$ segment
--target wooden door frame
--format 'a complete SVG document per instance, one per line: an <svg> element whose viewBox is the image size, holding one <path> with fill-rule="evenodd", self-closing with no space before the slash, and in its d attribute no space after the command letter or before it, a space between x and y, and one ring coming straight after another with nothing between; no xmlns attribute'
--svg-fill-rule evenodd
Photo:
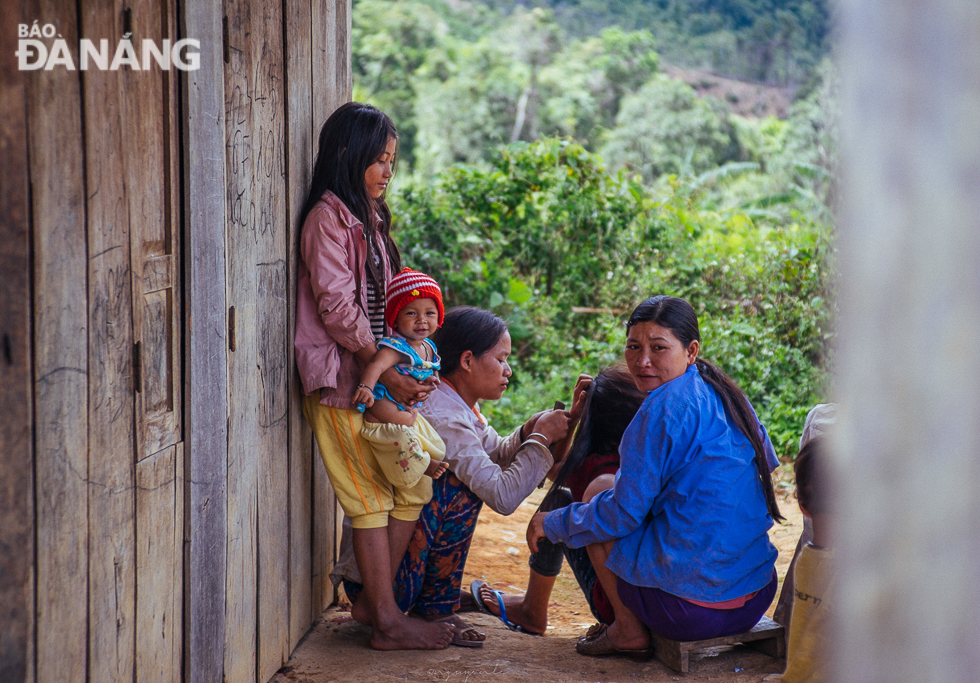
<svg viewBox="0 0 980 683"><path fill-rule="evenodd" d="M0 681L22 681L32 679L34 525L33 482L31 310L30 263L30 198L27 135L25 78L18 66L12 46L16 44L17 25L22 21L19 2L0 3L0 30L9 35L2 43L12 49L0 52L0 155L4 160L4 171L0 176L0 274L3 284L0 288L0 403L3 407L3 418L0 422L0 611L0 633L6 634L0 641Z"/></svg>

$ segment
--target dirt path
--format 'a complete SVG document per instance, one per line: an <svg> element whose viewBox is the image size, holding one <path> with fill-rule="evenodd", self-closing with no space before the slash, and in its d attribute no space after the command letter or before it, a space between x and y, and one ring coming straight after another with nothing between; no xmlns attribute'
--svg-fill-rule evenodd
<svg viewBox="0 0 980 683"><path fill-rule="evenodd" d="M573 643L594 621L569 569L564 568L556 583L549 612L550 627L546 637L533 637L511 632L496 619L480 613L462 615L489 635L484 649L451 648L434 652L377 652L368 648L369 629L351 621L348 613L336 607L326 612L272 683L327 683L335 681L374 683L393 681L444 681L482 683L502 683L506 681L532 681L536 683L644 681L739 682L775 681L786 663L745 648L720 648L692 659L690 673L682 676L655 660L641 664L620 658L590 658L575 654ZM464 587L477 578L507 592L520 592L526 587L528 550L524 538L527 523L544 493L540 490L508 518L483 508L464 576ZM773 529L770 536L780 552L777 569L781 582L803 525L794 499L780 502L789 523Z"/></svg>

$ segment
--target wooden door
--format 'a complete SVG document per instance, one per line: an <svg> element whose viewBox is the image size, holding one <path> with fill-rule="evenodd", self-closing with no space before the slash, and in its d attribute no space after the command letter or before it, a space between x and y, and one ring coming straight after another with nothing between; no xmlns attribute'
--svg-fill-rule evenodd
<svg viewBox="0 0 980 683"><path fill-rule="evenodd" d="M45 195L54 183L73 195L57 204L68 210L70 234L57 224L41 192L35 195L33 228L39 248L35 272L37 347L37 412L45 422L40 426L37 469L38 531L38 681L180 681L183 531L183 487L180 406L180 373L177 152L180 148L177 125L176 73L153 64L149 69L88 70L69 77L80 83L81 133L67 138L63 149L80 151L81 177L75 180L76 156L61 164L49 135L66 121L52 118L47 99L54 81L39 73L29 85L38 116L32 119L32 170ZM58 19L67 33L107 40L112 46L129 37L138 56L145 38L159 46L176 40L175 0L115 1L74 5ZM82 394L48 391L50 358L70 368ZM70 469L56 458L59 447L47 434L60 416L68 416ZM50 251L49 236L68 239L70 251ZM54 324L51 314L57 312L72 325ZM63 18L77 16L77 29Z"/></svg>
<svg viewBox="0 0 980 683"><path fill-rule="evenodd" d="M180 681L182 650L183 524L183 445L181 441L180 289L179 285L180 147L178 120L178 71L153 67L149 70L121 72L123 135L122 141L130 231L129 237L133 315L134 364L136 597L135 604L135 683ZM135 46L147 37L159 45L177 40L175 0L128 0L121 10L124 31L132 32Z"/></svg>

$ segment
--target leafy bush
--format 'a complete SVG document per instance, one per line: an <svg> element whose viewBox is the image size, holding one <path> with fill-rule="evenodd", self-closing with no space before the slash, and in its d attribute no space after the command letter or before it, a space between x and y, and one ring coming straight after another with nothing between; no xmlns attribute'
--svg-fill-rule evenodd
<svg viewBox="0 0 980 683"><path fill-rule="evenodd" d="M494 310L510 321L515 344L514 379L505 399L485 407L500 429L507 429L559 398L569 401L571 388L579 372L593 372L622 358L625 318L635 305L651 295L663 293L688 298L700 315L704 355L722 366L745 389L781 453L792 454L808 408L825 398L832 295L830 229L799 210L754 216L739 208L719 209L704 177L671 178L652 189L622 172L609 174L600 158L579 145L548 138L531 144L519 143L495 151L487 168L454 167L440 174L434 183L407 187L393 200L396 236L406 264L429 273L441 283L448 305L470 304ZM726 183L726 174L715 171L711 177L715 186Z"/></svg>

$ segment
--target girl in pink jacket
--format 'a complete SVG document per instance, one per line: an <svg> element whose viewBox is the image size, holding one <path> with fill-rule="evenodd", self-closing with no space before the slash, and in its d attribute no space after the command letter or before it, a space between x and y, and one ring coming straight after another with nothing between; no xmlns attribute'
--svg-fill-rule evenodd
<svg viewBox="0 0 980 683"><path fill-rule="evenodd" d="M351 102L338 108L322 127L310 191L305 205L300 240L295 345L297 365L304 389L303 410L316 438L329 477L341 506L352 521L355 555L365 588L351 611L357 620L372 625L371 646L377 649L443 649L453 640L453 626L407 617L395 604L391 582L404 550L394 558L392 548L405 548L414 530L417 513L400 507L369 443L360 436L363 418L350 402L365 366L376 355L376 340L389 332L384 321L386 284L401 267L399 252L390 235L391 215L384 198L397 153L397 133L389 117L372 106ZM395 400L408 405L425 398L435 383L424 384L391 368L381 378Z"/></svg>

